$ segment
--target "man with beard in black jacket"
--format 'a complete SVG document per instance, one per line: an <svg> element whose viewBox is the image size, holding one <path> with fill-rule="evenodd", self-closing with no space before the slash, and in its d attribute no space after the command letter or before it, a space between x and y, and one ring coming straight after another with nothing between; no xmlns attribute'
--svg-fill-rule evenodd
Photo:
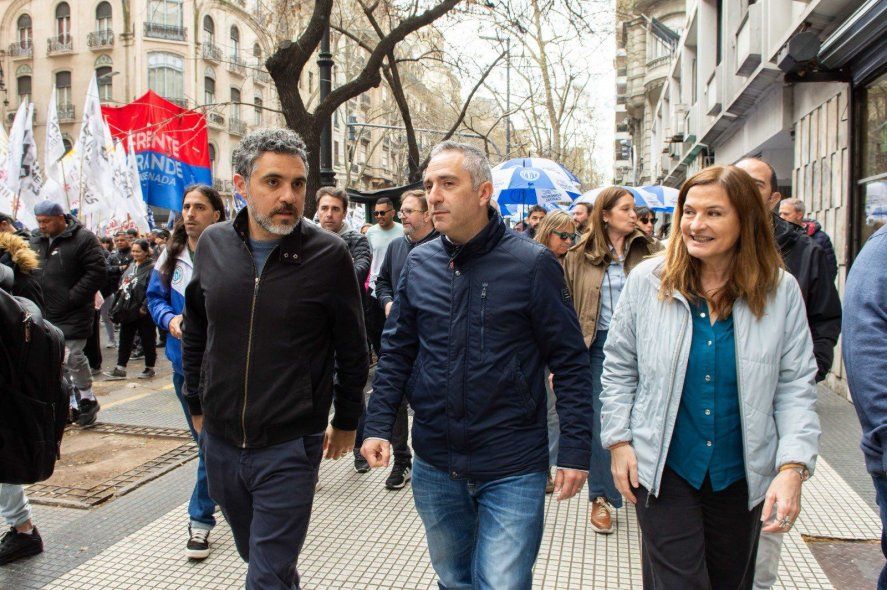
<svg viewBox="0 0 887 590"><path fill-rule="evenodd" d="M824 380L831 367L834 357L834 350L841 328L841 304L827 260L822 248L807 236L802 228L779 217L778 207L782 197L778 191L777 176L772 166L757 158L746 158L735 164L751 176L771 211L775 235L786 268L798 281L804 300L818 369L816 377L817 382ZM755 576L755 589L770 588L776 580L783 533L762 533L759 544Z"/></svg>
<svg viewBox="0 0 887 590"><path fill-rule="evenodd" d="M401 206L398 213L403 229L404 237L391 242L386 252L376 282L376 297L387 319L392 307L399 278L408 255L415 247L438 238L439 234L434 228L428 208L424 190L412 190L404 193L401 198ZM411 480L412 456L408 443L408 425L407 402L404 400L400 407L393 427L391 444L393 448L394 462L391 472L385 483L387 489L395 490L403 488ZM370 469L369 463L360 453L360 448L363 442L363 418L358 428L354 452L355 458L355 470L359 473L367 473Z"/></svg>
<svg viewBox="0 0 887 590"><path fill-rule="evenodd" d="M307 183L307 148L299 136L290 129L270 128L250 132L234 150L234 184L247 203L232 222L212 224L201 234L195 254L192 279L186 288L182 342L186 400L203 449L210 497L218 503L230 525L239 554L248 564L246 583L247 590L288 590L299 587L297 561L307 533L321 456L338 459L351 451L362 406L362 396L368 373L368 355L360 296L351 255L342 239L302 219ZM336 409L331 425L328 418L331 405Z"/></svg>
<svg viewBox="0 0 887 590"><path fill-rule="evenodd" d="M363 234L349 227L345 222L345 217L347 216L349 199L345 190L334 187L321 187L316 194L316 199L318 214L318 220L321 227L340 236L345 242L352 257L358 284L363 295L363 288L370 271L372 256L369 242Z"/></svg>
<svg viewBox="0 0 887 590"><path fill-rule="evenodd" d="M45 302L45 318L63 332L67 350L66 367L74 384L80 392L78 425L89 426L95 423L99 405L92 390L92 377L89 363L84 352L84 347L94 328L95 296L106 280L105 260L96 236L63 210L59 204L49 201L43 201L35 206L34 212L42 235L32 238L31 247L38 255L42 269L38 275Z"/></svg>

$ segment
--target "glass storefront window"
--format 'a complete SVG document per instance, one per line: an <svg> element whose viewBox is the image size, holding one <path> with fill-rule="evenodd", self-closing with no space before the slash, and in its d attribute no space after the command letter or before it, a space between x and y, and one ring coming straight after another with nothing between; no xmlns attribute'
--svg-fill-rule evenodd
<svg viewBox="0 0 887 590"><path fill-rule="evenodd" d="M859 192L861 199L860 247L871 234L887 222L887 74L883 74L866 87L862 94L859 125L861 134L859 169Z"/></svg>

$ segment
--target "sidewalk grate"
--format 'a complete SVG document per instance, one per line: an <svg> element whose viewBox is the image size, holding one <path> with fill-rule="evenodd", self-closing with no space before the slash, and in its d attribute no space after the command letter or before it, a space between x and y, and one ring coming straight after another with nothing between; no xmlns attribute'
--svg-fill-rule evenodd
<svg viewBox="0 0 887 590"><path fill-rule="evenodd" d="M151 427L99 423L92 429L96 432L110 434L159 437L182 439L187 441L157 457L92 487L60 486L40 483L27 486L27 496L32 503L73 508L88 509L113 499L124 495L180 466L196 457L197 446L186 429Z"/></svg>
<svg viewBox="0 0 887 590"><path fill-rule="evenodd" d="M97 423L90 429L96 432L116 434L144 436L191 439L191 435L189 429L163 427L145 426L122 424Z"/></svg>

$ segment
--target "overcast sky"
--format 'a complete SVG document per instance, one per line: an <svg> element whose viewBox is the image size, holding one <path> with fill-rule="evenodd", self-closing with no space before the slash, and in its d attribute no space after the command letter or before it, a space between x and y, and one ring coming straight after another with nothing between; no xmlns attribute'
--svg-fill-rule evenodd
<svg viewBox="0 0 887 590"><path fill-rule="evenodd" d="M572 57L572 66L593 76L586 94L587 105L594 108L595 116L592 123L597 131L597 139L595 149L595 160L606 181L612 181L615 95L615 70L614 66L615 46L615 8L609 14L609 21L601 24L601 38L588 40ZM488 64L498 54L496 42L479 39L479 36L496 36L496 30L489 30L490 26L472 18L460 18L458 22L444 24L444 34L448 44L447 52L476 57L481 63ZM504 95L506 87L506 68L504 59L488 79L488 85ZM463 97L467 95L476 80L463 80ZM512 124L518 126L517 118L512 118ZM511 84L514 90L515 79L513 75Z"/></svg>

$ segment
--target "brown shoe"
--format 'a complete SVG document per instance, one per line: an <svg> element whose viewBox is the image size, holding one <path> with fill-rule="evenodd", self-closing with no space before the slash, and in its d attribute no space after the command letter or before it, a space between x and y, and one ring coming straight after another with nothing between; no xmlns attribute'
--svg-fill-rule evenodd
<svg viewBox="0 0 887 590"><path fill-rule="evenodd" d="M589 519L591 528L597 533L602 534L610 534L614 531L615 525L615 509L604 497L598 497L591 503Z"/></svg>
<svg viewBox="0 0 887 590"><path fill-rule="evenodd" d="M549 494L553 493L554 489L554 481L552 477L550 471L547 475L547 480L545 488L545 494Z"/></svg>

